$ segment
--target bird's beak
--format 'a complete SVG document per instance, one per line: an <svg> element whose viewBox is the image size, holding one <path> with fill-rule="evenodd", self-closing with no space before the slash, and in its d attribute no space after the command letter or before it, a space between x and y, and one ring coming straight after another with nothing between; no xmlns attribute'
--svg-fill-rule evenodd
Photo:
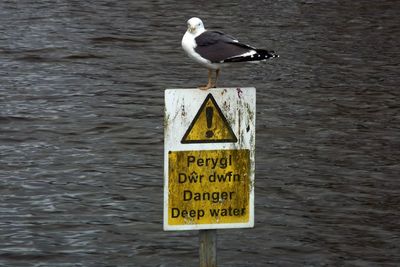
<svg viewBox="0 0 400 267"><path fill-rule="evenodd" d="M188 31L191 33L195 32L195 27L189 26L188 27Z"/></svg>

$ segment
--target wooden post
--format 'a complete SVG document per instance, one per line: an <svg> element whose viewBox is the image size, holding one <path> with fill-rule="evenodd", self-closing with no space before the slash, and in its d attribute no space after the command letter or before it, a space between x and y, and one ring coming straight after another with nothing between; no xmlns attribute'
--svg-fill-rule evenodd
<svg viewBox="0 0 400 267"><path fill-rule="evenodd" d="M206 230L200 230L199 233L199 249L200 267L217 267L217 230L215 229L210 229Z"/></svg>

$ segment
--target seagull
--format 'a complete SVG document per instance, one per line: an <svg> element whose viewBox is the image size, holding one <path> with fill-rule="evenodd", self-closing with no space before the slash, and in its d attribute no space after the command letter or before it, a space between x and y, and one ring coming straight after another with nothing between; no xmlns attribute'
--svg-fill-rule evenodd
<svg viewBox="0 0 400 267"><path fill-rule="evenodd" d="M263 49L259 49L239 42L236 38L219 31L214 31L206 30L201 19L194 17L187 21L188 28L183 37L181 42L183 50L187 53L188 56L208 69L208 84L199 88L203 90L207 90L216 86L217 80L220 72L220 68L228 63L243 62L257 62L269 59L269 58L280 57L275 52ZM215 80L211 79L215 70Z"/></svg>

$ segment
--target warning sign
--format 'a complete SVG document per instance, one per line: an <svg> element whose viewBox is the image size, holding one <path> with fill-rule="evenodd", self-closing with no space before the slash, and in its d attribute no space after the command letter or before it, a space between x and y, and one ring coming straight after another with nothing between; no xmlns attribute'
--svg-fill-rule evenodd
<svg viewBox="0 0 400 267"><path fill-rule="evenodd" d="M249 217L249 202L250 192L252 185L249 178L250 165L249 150L203 150L201 151L179 151L169 152L169 198L168 223L171 225L194 224L235 223L243 223L248 221Z"/></svg>
<svg viewBox="0 0 400 267"><path fill-rule="evenodd" d="M165 91L164 147L164 230L188 230L254 227L254 203L255 109L255 88L214 88L206 91L195 89L169 89Z"/></svg>
<svg viewBox="0 0 400 267"><path fill-rule="evenodd" d="M212 94L208 94L208 95L197 113L188 129L182 139L181 143L203 143L226 142L237 142L237 139L229 124L228 123L226 118L217 104Z"/></svg>

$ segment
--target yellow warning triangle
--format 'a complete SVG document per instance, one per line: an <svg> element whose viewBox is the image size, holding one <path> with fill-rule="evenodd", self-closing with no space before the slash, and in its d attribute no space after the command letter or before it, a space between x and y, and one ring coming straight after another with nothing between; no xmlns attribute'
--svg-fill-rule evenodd
<svg viewBox="0 0 400 267"><path fill-rule="evenodd" d="M233 142L237 142L237 138L231 128L226 118L217 104L214 98L210 92L207 96L182 139L180 143L214 143Z"/></svg>

